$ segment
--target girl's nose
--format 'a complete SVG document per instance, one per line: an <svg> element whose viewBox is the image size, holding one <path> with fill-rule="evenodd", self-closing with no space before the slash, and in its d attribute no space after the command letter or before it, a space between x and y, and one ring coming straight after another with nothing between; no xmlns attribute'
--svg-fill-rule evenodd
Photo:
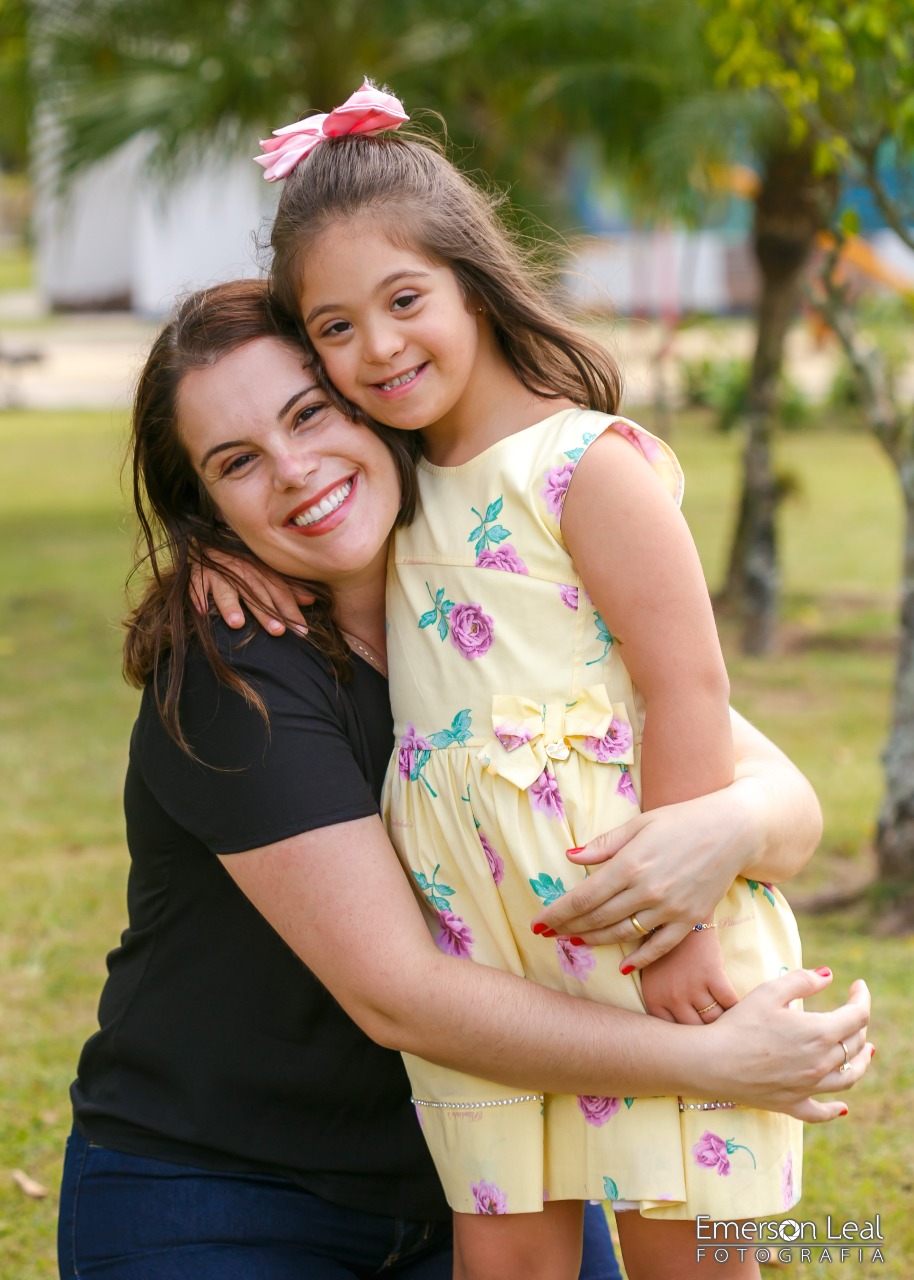
<svg viewBox="0 0 914 1280"><path fill-rule="evenodd" d="M388 362L398 355L403 349L405 337L402 331L396 323L385 319L366 328L363 338L363 352L366 359L371 363L383 364Z"/></svg>

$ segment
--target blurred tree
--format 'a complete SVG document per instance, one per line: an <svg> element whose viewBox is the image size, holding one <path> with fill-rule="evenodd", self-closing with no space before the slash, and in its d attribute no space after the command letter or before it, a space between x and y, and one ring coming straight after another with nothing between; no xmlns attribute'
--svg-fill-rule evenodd
<svg viewBox="0 0 914 1280"><path fill-rule="evenodd" d="M782 106L799 145L806 143L820 172L846 173L869 189L886 223L914 251L914 16L907 0L723 0L709 33L722 58L721 75L730 81L759 87ZM902 399L891 379L885 354L860 336L848 291L837 282L835 271L841 239L848 227L835 227L835 250L827 257L822 307L851 363L868 423L897 471L904 505L905 521L899 643L891 730L884 757L886 790L877 823L876 844L879 880L891 891L890 923L907 929L914 924L914 404ZM888 150L894 163L883 164Z"/></svg>
<svg viewBox="0 0 914 1280"><path fill-rule="evenodd" d="M0 168L12 171L22 171L27 167L28 133L32 104L27 49L27 0L0 0L0 128Z"/></svg>

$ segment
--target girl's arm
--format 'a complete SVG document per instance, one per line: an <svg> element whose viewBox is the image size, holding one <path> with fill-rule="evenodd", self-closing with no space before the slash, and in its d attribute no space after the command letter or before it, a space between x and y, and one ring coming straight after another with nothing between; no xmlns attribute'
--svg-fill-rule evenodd
<svg viewBox="0 0 914 1280"><path fill-rule="evenodd" d="M645 927L665 926L628 958L640 968L673 947L692 923L705 918L738 875L771 883L785 880L803 870L822 836L821 811L813 789L804 776L774 744L736 712L731 710L735 758L735 780L730 786L697 799L638 814L621 827L593 839L580 854L569 854L570 861L595 868L586 879L533 918L560 934L583 936L588 944L629 942L633 932L629 917L633 912ZM680 855L669 857L671 847Z"/></svg>
<svg viewBox="0 0 914 1280"><path fill-rule="evenodd" d="M646 811L716 791L733 781L733 745L729 719L729 685L701 565L688 528L673 499L636 448L611 429L592 444L577 465L567 493L562 516L562 534L584 586L618 642L627 671L644 698L646 708L641 753L641 808ZM694 932L686 925L681 943L642 973L642 990L649 1012L678 1021L702 1022L701 1012L718 1012L735 1004L737 995L725 973L720 945L713 931Z"/></svg>
<svg viewBox="0 0 914 1280"><path fill-rule="evenodd" d="M841 1101L811 1101L811 1092L838 1092L858 1081L872 1057L864 1039L869 1005L865 985L856 983L846 1006L824 1015L790 1009L789 1001L821 991L831 981L828 972L799 971L762 986L715 1024L707 1027L680 1026L575 998L485 966L443 955L434 943L379 818L370 817L319 829L261 848L220 859L244 893L367 1034L388 1047L408 1051L483 1078L536 1091L622 1096L686 1094L784 1111L810 1121L828 1120L847 1112ZM839 1041L845 1041L853 1066L845 1073L837 1071L845 1057Z"/></svg>

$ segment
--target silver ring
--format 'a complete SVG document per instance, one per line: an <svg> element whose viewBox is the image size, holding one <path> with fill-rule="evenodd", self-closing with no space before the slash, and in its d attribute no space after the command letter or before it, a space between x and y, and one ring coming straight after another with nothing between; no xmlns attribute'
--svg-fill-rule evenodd
<svg viewBox="0 0 914 1280"><path fill-rule="evenodd" d="M839 1072L842 1073L847 1072L851 1067L848 1049L844 1041L839 1042L844 1054L844 1061L839 1068Z"/></svg>

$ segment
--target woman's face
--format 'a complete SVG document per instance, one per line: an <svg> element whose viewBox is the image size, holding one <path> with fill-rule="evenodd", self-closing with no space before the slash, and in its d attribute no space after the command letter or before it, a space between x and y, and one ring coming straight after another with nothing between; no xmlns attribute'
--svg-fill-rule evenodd
<svg viewBox="0 0 914 1280"><path fill-rule="evenodd" d="M236 349L213 365L186 373L178 392L178 430L192 463L223 521L262 561L281 572L338 587L366 584L385 572L387 544L400 506L400 486L395 463L387 447L369 428L352 422L329 403L295 346L265 336Z"/></svg>

